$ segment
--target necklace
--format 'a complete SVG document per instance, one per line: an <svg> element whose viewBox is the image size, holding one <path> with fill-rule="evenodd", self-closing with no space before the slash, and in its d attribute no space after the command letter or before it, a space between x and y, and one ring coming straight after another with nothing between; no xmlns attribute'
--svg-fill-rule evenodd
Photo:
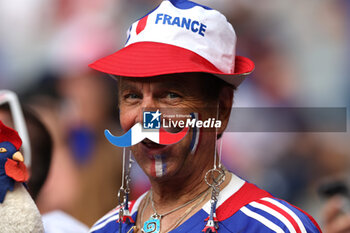
<svg viewBox="0 0 350 233"><path fill-rule="evenodd" d="M190 204L196 201L197 200L206 193L210 189L207 189L198 195L193 199L169 211L163 214L158 214L154 204L153 197L153 193L151 188L150 195L150 196L146 203L144 208L141 214L141 220L142 218L143 212L149 202L150 199L151 201L152 208L154 212L149 219L145 223L144 221L143 227L140 232L147 233L159 233L160 231L160 224L162 217L166 216ZM186 216L204 200L207 195L205 195L200 202L193 206L185 212L185 214L179 218L179 220L170 228L168 230L172 228L177 226Z"/></svg>
<svg viewBox="0 0 350 233"><path fill-rule="evenodd" d="M150 200L150 197L147 193L147 197L145 197L146 201L142 209L141 213L140 218L141 232L144 232L142 228L143 218L143 216L144 212L148 205Z"/></svg>
<svg viewBox="0 0 350 233"><path fill-rule="evenodd" d="M178 219L172 226L168 228L165 232L169 232L179 226L180 223L195 209L205 200L209 193L208 190L204 196L203 196L199 202L195 204L185 212L183 216Z"/></svg>

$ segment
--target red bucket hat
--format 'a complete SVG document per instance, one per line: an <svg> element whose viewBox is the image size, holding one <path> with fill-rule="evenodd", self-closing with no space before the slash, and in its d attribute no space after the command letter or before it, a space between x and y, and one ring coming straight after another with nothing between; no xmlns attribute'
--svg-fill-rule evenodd
<svg viewBox="0 0 350 233"><path fill-rule="evenodd" d="M106 73L118 76L135 77L147 77L167 74L193 72L204 72L213 74L222 79L228 83L237 87L244 79L244 77L252 72L254 68L254 64L250 59L240 56L236 56L236 42L237 38L232 26L221 13L208 7L185 0L165 0L156 8L144 17L132 24L128 31L128 38L124 48L110 55L100 59L89 65L93 69Z"/></svg>

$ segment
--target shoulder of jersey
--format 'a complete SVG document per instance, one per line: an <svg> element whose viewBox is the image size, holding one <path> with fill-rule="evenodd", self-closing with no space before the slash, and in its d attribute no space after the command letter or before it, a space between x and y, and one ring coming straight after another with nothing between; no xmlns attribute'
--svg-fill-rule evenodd
<svg viewBox="0 0 350 233"><path fill-rule="evenodd" d="M302 210L294 206L283 200L278 199L273 197L265 197L258 200L253 201L246 205L241 208L238 213L242 218L246 219L245 223L249 224L249 228L257 228L262 230L258 232L278 232L283 233L287 232L294 233L314 233L322 232L317 223L312 217ZM264 228L267 231L263 231Z"/></svg>
<svg viewBox="0 0 350 233"><path fill-rule="evenodd" d="M120 206L117 206L117 207L113 209L110 211L96 222L92 227L89 232L90 233L97 233L110 232L111 229L118 229L116 228L119 223L117 223L118 217L119 219L119 214ZM133 202L129 202L129 206L131 206L134 204L134 200Z"/></svg>

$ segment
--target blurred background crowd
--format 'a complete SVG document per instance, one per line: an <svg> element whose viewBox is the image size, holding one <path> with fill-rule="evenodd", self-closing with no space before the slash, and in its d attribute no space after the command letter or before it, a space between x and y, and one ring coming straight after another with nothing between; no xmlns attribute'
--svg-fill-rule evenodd
<svg viewBox="0 0 350 233"><path fill-rule="evenodd" d="M48 129L53 139L53 150L51 167L46 181L37 199L37 203L43 214L55 210L62 210L88 226L92 225L96 220L117 204L117 192L120 185L121 151L111 145L104 139L103 130L107 128L116 134L120 133L115 81L91 70L87 65L96 59L115 51L123 46L129 25L159 4L160 0L14 0L0 2L0 89L10 89L18 94L22 103L35 111ZM346 0L267 0L262 2L249 0L197 0L196 2L211 6L225 14L234 27L238 38L237 46L238 54L251 58L256 64L256 70L239 88L235 94L234 106L241 107L350 107L350 81L348 77L350 54L350 2ZM317 193L318 187L327 180L349 178L350 158L349 132L304 133L228 132L223 135L223 161L228 168L239 175L276 195L306 210L318 219L323 200ZM143 192L148 185L140 169L135 167L133 171L133 183L132 194L134 198Z"/></svg>

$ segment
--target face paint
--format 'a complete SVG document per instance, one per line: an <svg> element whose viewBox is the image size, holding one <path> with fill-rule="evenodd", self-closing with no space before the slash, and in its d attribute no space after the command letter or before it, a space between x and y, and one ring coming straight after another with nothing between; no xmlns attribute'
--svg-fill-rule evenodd
<svg viewBox="0 0 350 233"><path fill-rule="evenodd" d="M147 138L152 141L156 143L165 145L177 143L178 142L185 137L189 129L188 127L184 128L180 132L176 133L171 133L166 131L162 128L158 129L144 129L140 123L137 123L123 135L119 137L112 135L109 130L105 130L105 136L109 142L116 146L121 147L128 147L136 144L140 142L144 139Z"/></svg>
<svg viewBox="0 0 350 233"><path fill-rule="evenodd" d="M190 152L191 154L195 154L195 153L197 149L197 147L199 143L200 135L200 130L202 130L196 127L195 127L193 128L192 129L192 137L190 145ZM194 119L198 120L198 113L191 113L192 118L196 118Z"/></svg>
<svg viewBox="0 0 350 233"><path fill-rule="evenodd" d="M151 173L153 176L160 177L164 176L166 173L166 162L164 161L165 155L155 155L154 158L153 165L152 163Z"/></svg>

